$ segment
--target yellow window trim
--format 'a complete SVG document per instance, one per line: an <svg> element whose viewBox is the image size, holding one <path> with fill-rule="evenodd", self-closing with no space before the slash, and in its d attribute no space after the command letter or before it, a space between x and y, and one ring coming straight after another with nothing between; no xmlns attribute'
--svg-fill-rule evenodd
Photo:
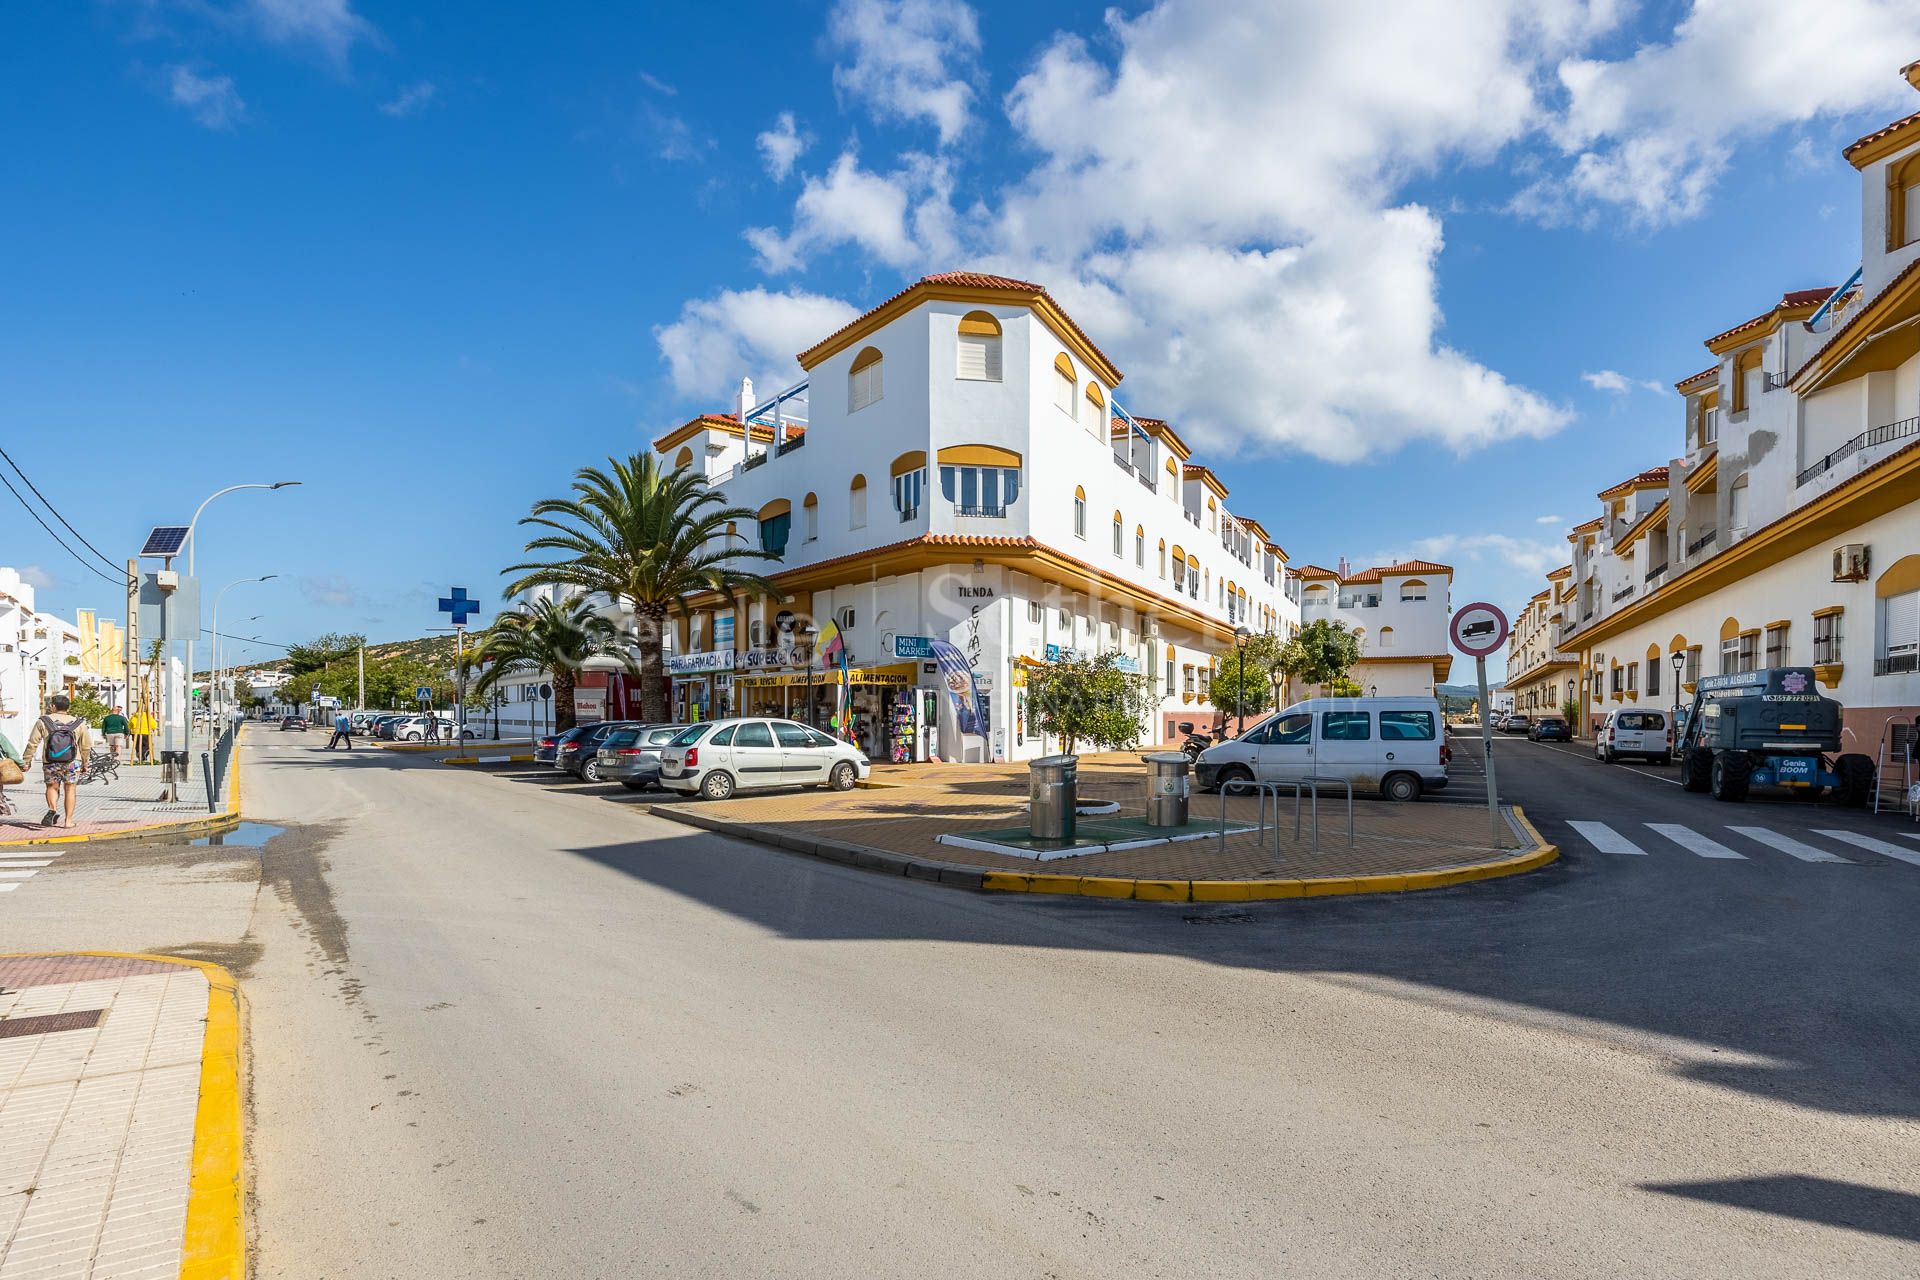
<svg viewBox="0 0 1920 1280"><path fill-rule="evenodd" d="M959 322L958 331L961 335L986 336L1000 336L1002 331L999 323L991 314L981 311L967 313Z"/></svg>
<svg viewBox="0 0 1920 1280"><path fill-rule="evenodd" d="M775 499L762 506L756 514L756 519L763 521L791 512L791 502L786 499Z"/></svg>
<svg viewBox="0 0 1920 1280"><path fill-rule="evenodd" d="M901 455L895 459L891 467L891 476L895 478L926 467L926 451L910 451Z"/></svg>
<svg viewBox="0 0 1920 1280"><path fill-rule="evenodd" d="M861 351L854 359L848 372L857 372L871 365L881 362L883 355L877 348L869 347Z"/></svg>
<svg viewBox="0 0 1920 1280"><path fill-rule="evenodd" d="M1022 462L1022 454L1001 447L977 444L942 447L937 454L937 461L942 464L955 465L976 465L1018 468Z"/></svg>
<svg viewBox="0 0 1920 1280"><path fill-rule="evenodd" d="M1813 611L1810 616L1817 619L1832 616L1838 616L1844 614L1845 610L1844 606L1827 606Z"/></svg>

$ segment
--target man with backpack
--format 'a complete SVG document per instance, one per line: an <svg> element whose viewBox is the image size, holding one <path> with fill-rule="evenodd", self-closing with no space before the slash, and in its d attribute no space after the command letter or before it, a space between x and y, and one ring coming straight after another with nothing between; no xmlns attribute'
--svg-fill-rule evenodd
<svg viewBox="0 0 1920 1280"><path fill-rule="evenodd" d="M36 721L26 744L25 756L30 762L40 749L47 807L41 826L73 826L79 776L84 761L89 758L91 749L89 728L84 718L68 714L70 701L65 694L56 694L50 700L52 711ZM64 808L64 823L55 823Z"/></svg>

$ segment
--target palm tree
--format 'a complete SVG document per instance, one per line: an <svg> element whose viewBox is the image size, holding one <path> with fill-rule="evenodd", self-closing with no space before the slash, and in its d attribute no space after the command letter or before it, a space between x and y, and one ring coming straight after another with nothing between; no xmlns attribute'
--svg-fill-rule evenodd
<svg viewBox="0 0 1920 1280"><path fill-rule="evenodd" d="M579 673L591 657L615 656L630 673L636 669L619 632L606 618L573 597L559 603L546 599L536 599L498 617L465 658L468 669L485 666L472 688L474 698L484 698L506 675L532 670L550 672L554 695L555 729L561 732L573 728L576 720L575 693Z"/></svg>
<svg viewBox="0 0 1920 1280"><path fill-rule="evenodd" d="M757 518L751 509L727 506L722 495L710 488L704 476L685 468L669 469L652 454L638 454L623 462L609 457L607 469L585 467L575 474L573 498L540 500L520 523L550 530L526 543L526 552L559 552L561 560L512 565L502 572L523 574L505 589L510 596L535 585L556 585L601 595L630 609L635 616L643 718L654 723L667 717L663 651L668 613L687 614L686 599L715 592L737 602L744 596L773 596L777 589L763 577L731 567L744 559L779 559L773 552L732 545L728 525Z"/></svg>

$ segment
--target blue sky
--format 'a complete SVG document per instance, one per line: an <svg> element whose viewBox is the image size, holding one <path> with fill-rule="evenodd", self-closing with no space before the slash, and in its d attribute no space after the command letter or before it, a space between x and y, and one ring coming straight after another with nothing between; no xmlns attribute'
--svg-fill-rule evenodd
<svg viewBox="0 0 1920 1280"><path fill-rule="evenodd" d="M202 579L280 575L228 604L250 633L285 642L333 628L404 638L437 624L433 599L456 582L492 604L523 536L513 522L584 463L634 449L693 410L725 407L738 376L785 377L800 347L923 272L973 266L1043 281L1124 368L1123 403L1178 424L1299 562L1420 554L1457 564L1456 597L1524 601L1605 484L1672 456L1680 436L1671 382L1708 364L1700 339L1764 309L1784 290L1838 282L1857 264L1859 193L1839 147L1920 103L1896 71L1920 52L1920 15L1885 0L1832 0L1818 25L1788 0L1693 5L1499 1L1330 7L1309 2L1013 5L887 0L744 6L388 4L365 0L100 0L9 8L0 55L0 440L76 528L115 557L229 482L300 478L300 489L224 497L203 522ZM45 605L115 611L117 597L0 495L0 563L31 568Z"/></svg>

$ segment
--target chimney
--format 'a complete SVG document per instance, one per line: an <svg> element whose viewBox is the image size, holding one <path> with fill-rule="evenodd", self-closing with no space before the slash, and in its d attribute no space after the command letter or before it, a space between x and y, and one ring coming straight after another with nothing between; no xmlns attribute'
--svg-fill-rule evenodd
<svg viewBox="0 0 1920 1280"><path fill-rule="evenodd" d="M1337 563L1337 572L1339 576L1343 580L1349 576L1350 572L1350 563L1347 557L1343 555L1339 559Z"/></svg>
<svg viewBox="0 0 1920 1280"><path fill-rule="evenodd" d="M753 386L750 377L742 377L735 412L736 418L744 423L748 414L755 406Z"/></svg>

